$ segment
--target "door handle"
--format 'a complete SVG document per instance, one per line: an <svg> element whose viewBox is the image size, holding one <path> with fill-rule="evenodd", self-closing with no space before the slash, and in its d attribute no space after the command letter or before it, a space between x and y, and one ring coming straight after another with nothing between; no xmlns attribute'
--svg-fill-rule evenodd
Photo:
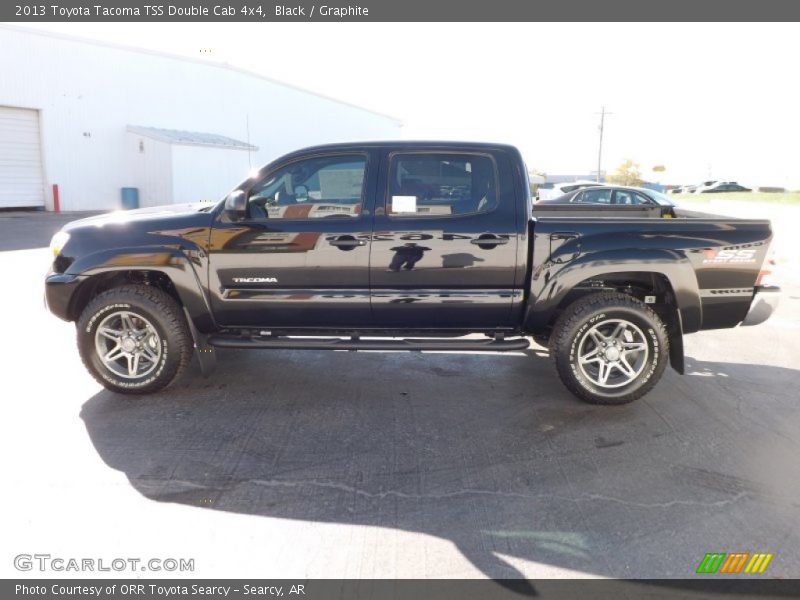
<svg viewBox="0 0 800 600"><path fill-rule="evenodd" d="M344 250L350 250L360 246L366 246L366 240L358 239L352 236L340 236L340 237L329 240L330 244Z"/></svg>
<svg viewBox="0 0 800 600"><path fill-rule="evenodd" d="M493 246L506 244L510 241L505 237L500 237L493 234L482 234L477 238L471 239L470 242L471 244L481 246Z"/></svg>

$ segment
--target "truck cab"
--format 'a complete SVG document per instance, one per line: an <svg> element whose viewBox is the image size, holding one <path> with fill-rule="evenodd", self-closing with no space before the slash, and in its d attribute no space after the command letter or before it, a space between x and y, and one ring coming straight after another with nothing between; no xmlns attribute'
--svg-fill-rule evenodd
<svg viewBox="0 0 800 600"><path fill-rule="evenodd" d="M405 327L413 323L413 329L514 329L521 310L528 222L525 191L516 168L522 159L511 147L462 144L428 145L422 150L418 142L388 145L330 146L292 154L272 164L234 190L214 223L209 253L210 303L217 322L225 327L312 328Z"/></svg>

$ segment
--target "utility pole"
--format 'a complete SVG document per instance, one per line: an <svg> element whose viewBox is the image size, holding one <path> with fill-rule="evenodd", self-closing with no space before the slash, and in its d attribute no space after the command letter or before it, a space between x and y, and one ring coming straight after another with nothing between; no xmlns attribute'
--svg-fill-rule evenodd
<svg viewBox="0 0 800 600"><path fill-rule="evenodd" d="M614 113L606 112L605 107L606 106L602 106L600 114L599 137L598 159L596 179L597 182L600 182L601 172L602 153L602 149L604 129L604 124L605 116Z"/></svg>

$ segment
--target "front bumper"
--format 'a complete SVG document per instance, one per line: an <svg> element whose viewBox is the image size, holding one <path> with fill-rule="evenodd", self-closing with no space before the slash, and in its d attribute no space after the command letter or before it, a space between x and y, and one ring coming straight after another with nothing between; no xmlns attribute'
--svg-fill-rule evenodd
<svg viewBox="0 0 800 600"><path fill-rule="evenodd" d="M77 275L72 275L61 273L51 273L47 275L45 282L45 303L48 310L61 319L68 321L74 320L70 310L72 300L75 293L85 277Z"/></svg>
<svg viewBox="0 0 800 600"><path fill-rule="evenodd" d="M746 326L758 325L766 321L774 312L778 306L781 294L781 289L776 286L757 286L749 310L741 325Z"/></svg>

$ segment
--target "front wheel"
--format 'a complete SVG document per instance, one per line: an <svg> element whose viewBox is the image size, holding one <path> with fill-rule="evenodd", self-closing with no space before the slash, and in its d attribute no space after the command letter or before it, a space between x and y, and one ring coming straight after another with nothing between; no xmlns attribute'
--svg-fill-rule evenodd
<svg viewBox="0 0 800 600"><path fill-rule="evenodd" d="M628 295L614 292L603 292L584 297L567 307L556 323L551 338L551 351L560 378L567 388L580 399L593 404L625 404L637 399L647 393L661 377L668 361L669 341L665 326L656 313L639 300Z"/></svg>
<svg viewBox="0 0 800 600"><path fill-rule="evenodd" d="M125 394L143 394L155 392L167 386L178 377L188 364L193 351L191 336L181 309L174 299L161 290L145 285L128 285L102 292L87 305L77 323L78 346L82 360L92 376L107 389Z"/></svg>

